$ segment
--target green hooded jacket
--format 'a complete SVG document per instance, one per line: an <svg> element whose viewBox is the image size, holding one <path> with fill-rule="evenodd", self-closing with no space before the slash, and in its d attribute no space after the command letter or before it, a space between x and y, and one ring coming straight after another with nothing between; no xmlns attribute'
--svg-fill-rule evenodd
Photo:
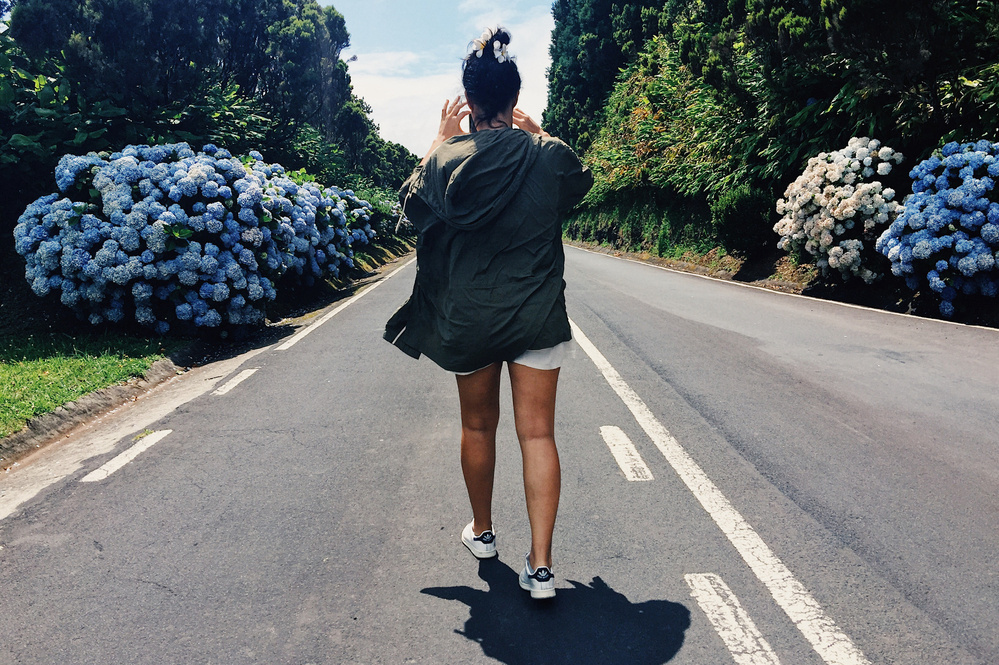
<svg viewBox="0 0 999 665"><path fill-rule="evenodd" d="M497 361L512 360L528 349L545 349L572 338L564 300L564 256L561 240L561 217L581 200L592 185L592 175L565 143L516 129L498 129L453 137L440 146L404 183L399 194L407 216L417 229L417 273L411 298L389 319L383 337L414 358L425 354L448 372L471 372Z"/></svg>

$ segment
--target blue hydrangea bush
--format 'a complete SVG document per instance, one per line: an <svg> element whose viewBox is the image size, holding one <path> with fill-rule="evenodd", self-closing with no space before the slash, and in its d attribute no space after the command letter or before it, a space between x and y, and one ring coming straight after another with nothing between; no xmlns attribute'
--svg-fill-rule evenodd
<svg viewBox="0 0 999 665"><path fill-rule="evenodd" d="M913 194L905 200L903 212L879 237L875 248L890 259L892 273L903 278L911 289L916 290L925 284L940 297L940 313L948 318L954 314L954 300L961 294L969 295L978 294L995 297L999 291L999 199L996 189L996 179L999 175L999 144L983 140L974 143L949 143L935 154L912 169Z"/></svg>
<svg viewBox="0 0 999 665"><path fill-rule="evenodd" d="M275 299L278 285L310 284L317 278L338 275L342 267L352 267L352 245L367 243L374 234L369 225L372 206L344 190L320 187L302 172L287 172L280 164L267 164L256 150L241 160L211 144L196 153L185 143L154 146L130 146L111 155L63 156L54 172L59 192L42 197L27 207L14 230L16 251L26 259L26 278L37 295L59 294L61 302L94 323L133 320L162 334L176 326L213 328L263 322L266 303Z"/></svg>

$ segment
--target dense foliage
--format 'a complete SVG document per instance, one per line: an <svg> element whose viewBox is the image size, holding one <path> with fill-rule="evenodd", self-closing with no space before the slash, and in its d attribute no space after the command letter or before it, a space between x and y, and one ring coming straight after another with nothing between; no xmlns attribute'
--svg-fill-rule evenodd
<svg viewBox="0 0 999 665"><path fill-rule="evenodd" d="M587 215L625 199L699 201L712 213L695 218L699 237L713 236L734 251L753 252L767 235L772 245L776 195L803 172L809 158L838 149L854 136L873 136L918 161L946 140L998 139L999 118L999 0L825 0L808 4L795 0L669 0L662 2L611 3L598 0L564 0L555 3L549 109L545 117L550 130L567 138L593 168L598 180L585 205ZM905 195L903 178L893 173L883 183ZM628 246L627 234L608 231L609 241Z"/></svg>
<svg viewBox="0 0 999 665"><path fill-rule="evenodd" d="M312 0L17 0L11 13L9 29L0 34L0 184L4 201L12 205L0 217L0 233L8 234L18 210L45 191L45 181L62 154L116 149L126 144L183 142L223 144L238 154L254 148L291 168L306 168L324 182L396 187L415 164L415 157L399 145L383 141L369 117L370 109L352 93L347 65L339 55L350 43L343 17L331 6L324 7Z"/></svg>
<svg viewBox="0 0 999 665"><path fill-rule="evenodd" d="M661 0L645 0L638 2L614 2L610 0L556 0L552 7L555 23L550 50L552 61L549 77L549 95L543 123L550 132L564 139L577 150L585 149L595 136L603 108L620 69L635 57L644 42L656 33Z"/></svg>
<svg viewBox="0 0 999 665"><path fill-rule="evenodd" d="M368 225L371 206L348 191L321 188L303 173L289 173L279 164L266 164L255 150L242 160L211 144L197 154L183 143L159 146L130 146L112 155L63 156L54 172L58 193L45 195L27 207L14 231L17 252L26 258L25 276L38 296L58 295L61 302L92 322L133 320L162 334L178 324L209 328L262 322L266 302L275 299L278 285L338 274L341 265L351 266L352 243L367 243L373 232Z"/></svg>
<svg viewBox="0 0 999 665"><path fill-rule="evenodd" d="M905 203L903 212L878 239L877 249L889 258L893 274L904 278L911 289L916 289L925 284L940 296L940 312L951 317L955 310L954 301L959 294L995 296L999 293L999 193L996 188L996 180L999 176L999 144L983 140L968 144L949 143L938 153L917 165L911 172L913 194Z"/></svg>

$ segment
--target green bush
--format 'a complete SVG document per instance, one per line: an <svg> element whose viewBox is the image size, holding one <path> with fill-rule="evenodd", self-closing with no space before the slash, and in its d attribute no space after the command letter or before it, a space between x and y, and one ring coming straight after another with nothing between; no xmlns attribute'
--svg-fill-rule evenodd
<svg viewBox="0 0 999 665"><path fill-rule="evenodd" d="M714 237L730 252L743 255L749 255L767 246L771 239L773 223L771 216L773 194L768 190L757 189L747 185L742 185L722 193L711 205L711 220Z"/></svg>
<svg viewBox="0 0 999 665"><path fill-rule="evenodd" d="M607 197L602 203L580 208L563 223L563 231L567 238L607 245L627 251L644 251L661 256L679 255L688 250L706 251L715 245L709 232L710 214L707 205L695 198L668 194L649 188Z"/></svg>
<svg viewBox="0 0 999 665"><path fill-rule="evenodd" d="M970 4L924 0L823 0L814 4L793 0L761 0L633 2L607 4L559 0L554 9L556 23L546 120L585 150L583 158L593 171L596 183L568 229L617 246L670 248L717 239L729 250L747 254L764 242L771 224L776 187L800 175L809 157L842 146L852 136L876 136L914 159L926 158L939 140L999 139L999 0L982 0ZM657 210L681 208L690 200L702 208L710 204L710 213L679 222L668 215L657 225L663 241L629 216L631 208L618 202L652 189L657 199L677 198L676 205L658 201ZM608 97L608 73L622 71ZM658 23L647 20L658 10Z"/></svg>

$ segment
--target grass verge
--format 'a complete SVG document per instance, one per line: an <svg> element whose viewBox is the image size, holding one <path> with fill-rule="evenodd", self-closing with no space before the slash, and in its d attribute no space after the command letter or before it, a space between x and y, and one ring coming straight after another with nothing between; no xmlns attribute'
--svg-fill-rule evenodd
<svg viewBox="0 0 999 665"><path fill-rule="evenodd" d="M148 338L140 332L106 326L95 328L80 320L54 299L43 300L34 295L22 277L23 265L12 251L0 252L0 323L0 440L21 431L31 419L50 412L89 393L144 375L156 361L180 351L191 344L191 340L172 338ZM355 255L356 268L337 280L324 281L308 289L282 292L280 299L268 309L272 321L292 312L320 308L340 296L351 282L369 275L377 267L412 250L411 242L404 238L384 237L376 244L368 245Z"/></svg>
<svg viewBox="0 0 999 665"><path fill-rule="evenodd" d="M25 336L0 335L0 439L22 430L31 418L50 412L64 404L96 390L120 383L134 377L141 377L154 363L179 346L180 342L151 340L110 333L69 335L57 332L41 332Z"/></svg>

